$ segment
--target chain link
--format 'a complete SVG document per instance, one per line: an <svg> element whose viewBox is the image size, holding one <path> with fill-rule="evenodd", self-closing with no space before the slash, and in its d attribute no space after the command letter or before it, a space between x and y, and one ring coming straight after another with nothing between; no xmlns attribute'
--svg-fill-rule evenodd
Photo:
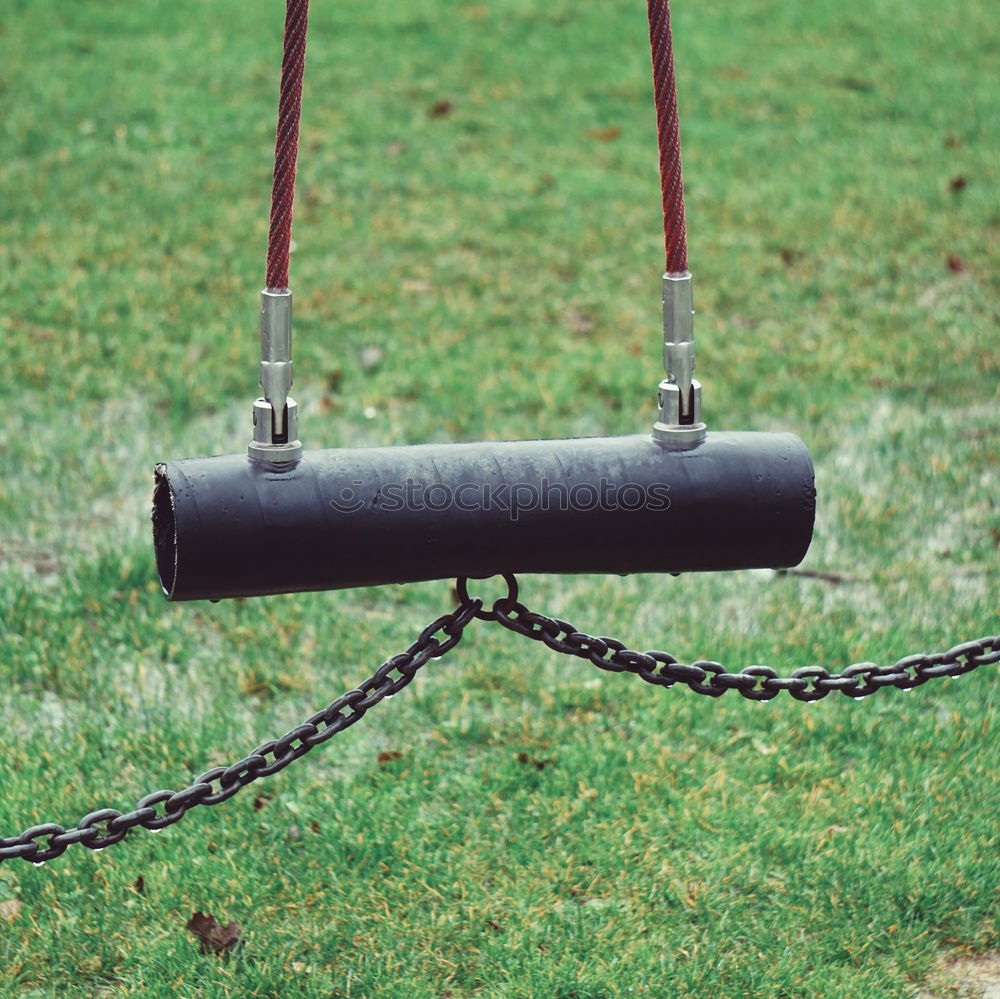
<svg viewBox="0 0 1000 999"><path fill-rule="evenodd" d="M837 691L851 698L863 698L887 686L907 690L939 677L955 677L981 666L1000 663L1000 635L964 642L943 653L911 654L890 665L862 662L835 673L817 665L800 668L785 678L766 665L753 665L731 673L721 663L705 660L684 664L665 651L634 651L615 638L586 634L567 621L532 611L519 601L517 579L510 573L503 575L508 591L486 611L482 598L469 596L467 578L457 580L458 608L433 620L407 649L385 661L372 676L276 740L268 741L234 764L210 768L182 791L158 790L144 796L129 813L107 808L91 812L69 829L53 822L34 826L16 837L0 838L0 861L18 858L40 865L63 854L71 846L79 844L95 852L119 843L136 827L157 832L181 820L193 807L219 805L256 780L272 776L329 739L353 725L380 702L404 688L428 661L442 657L458 644L466 627L475 619L494 621L511 631L540 642L557 652L585 659L604 671L633 674L648 683L663 687L684 684L697 693L716 698L733 689L746 699L765 702L786 691L797 700L811 703Z"/></svg>
<svg viewBox="0 0 1000 999"><path fill-rule="evenodd" d="M156 832L176 823L193 807L217 805L227 800L256 780L274 775L317 746L358 722L370 709L408 685L427 662L442 657L458 644L466 627L481 611L482 601L465 596L459 607L431 622L405 651L388 659L369 678L279 738L258 746L248 756L230 765L214 767L197 777L191 785L179 791L157 790L143 797L132 811L124 813L110 807L89 813L74 827L68 829L56 823L45 823L25 830L20 836L0 839L0 861L18 858L40 865L63 854L71 846L79 844L95 852L121 842L132 829L139 827Z"/></svg>

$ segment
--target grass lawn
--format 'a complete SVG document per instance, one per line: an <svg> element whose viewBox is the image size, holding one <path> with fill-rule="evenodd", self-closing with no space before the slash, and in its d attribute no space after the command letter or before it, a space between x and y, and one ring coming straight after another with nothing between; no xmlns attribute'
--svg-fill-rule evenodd
<svg viewBox="0 0 1000 999"><path fill-rule="evenodd" d="M453 654L427 668L404 694L284 773L155 837L141 831L100 855L77 848L43 867L0 865L0 997L675 997L915 997L943 959L994 952L1000 942L1000 677L996 668L860 701L714 700L602 673L492 626L475 624ZM0 835L117 806L245 754L351 687L455 602L449 582L210 604L169 605L158 592L147 516L156 460L245 449L257 371L256 315L263 265L283 5L277 0L7 0L0 12L0 384L5 414L0 456ZM887 661L998 631L1000 227L996 8L986 0L676 3L674 22L705 417L713 429L792 429L809 444L817 466L818 526L804 567L844 581L762 572L674 577L523 577L522 599L585 630L732 666ZM308 447L644 432L651 425L660 366L661 229L645 5L544 0L316 0L312 16L292 273L301 436ZM239 924L243 943L229 959L202 954L185 924L196 910Z"/></svg>

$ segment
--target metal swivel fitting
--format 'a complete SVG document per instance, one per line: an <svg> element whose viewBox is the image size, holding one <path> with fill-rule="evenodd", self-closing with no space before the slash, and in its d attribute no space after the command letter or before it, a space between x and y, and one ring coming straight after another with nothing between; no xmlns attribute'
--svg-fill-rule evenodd
<svg viewBox="0 0 1000 999"><path fill-rule="evenodd" d="M277 291L266 289L261 292L260 330L261 342L260 384L265 394L253 404L253 439L248 446L248 453L251 459L281 464L298 461L302 455L302 444L297 438L297 403L288 394L292 381L291 338L292 296L289 290Z"/></svg>
<svg viewBox="0 0 1000 999"><path fill-rule="evenodd" d="M666 446L679 447L693 447L705 439L706 427L701 420L701 385L693 376L695 365L692 284L691 274L686 271L682 273L664 273L663 280L664 366L667 377L660 382L658 389L659 418L653 427L653 439Z"/></svg>

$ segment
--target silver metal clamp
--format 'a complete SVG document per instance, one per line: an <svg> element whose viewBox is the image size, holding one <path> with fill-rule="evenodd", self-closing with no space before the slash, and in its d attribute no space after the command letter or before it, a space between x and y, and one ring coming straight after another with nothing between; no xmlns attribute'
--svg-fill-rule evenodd
<svg viewBox="0 0 1000 999"><path fill-rule="evenodd" d="M694 447L706 437L706 426L701 420L701 385L693 376L695 365L695 351L693 321L694 316L691 274L686 271L681 273L664 273L663 278L663 307L664 365L666 376L658 386L659 419L653 425L653 438L666 447Z"/></svg>
<svg viewBox="0 0 1000 999"><path fill-rule="evenodd" d="M260 382L264 394L253 403L253 438L247 447L250 459L285 464L298 461L302 456L302 444L297 438L297 404L289 394L293 376L291 353L292 323L292 295L290 290L266 290L261 291L260 332L261 345Z"/></svg>

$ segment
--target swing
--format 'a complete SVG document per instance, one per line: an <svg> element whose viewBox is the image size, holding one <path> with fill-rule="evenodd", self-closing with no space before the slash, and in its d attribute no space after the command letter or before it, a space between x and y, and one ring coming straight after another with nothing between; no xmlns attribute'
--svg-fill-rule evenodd
<svg viewBox="0 0 1000 999"><path fill-rule="evenodd" d="M587 634L568 622L531 611L520 601L516 573L632 573L792 567L803 558L811 539L815 506L813 469L805 446L793 434L708 431L701 419L701 386L695 378L691 276L688 270L675 83L667 0L648 0L660 158L666 254L663 288L664 367L652 433L628 437L304 451L298 435L296 402L291 397L291 298L288 269L308 0L287 0L266 283L261 306L261 396L253 405L253 436L246 454L169 461L156 466L153 502L154 549L162 589L169 600L213 599L457 577L458 607L427 625L413 644L381 665L372 676L276 740L264 743L239 762L207 770L183 790L155 790L128 812L107 808L89 813L72 829L50 822L0 840L0 861L17 857L41 865L77 843L95 851L120 842L135 827L156 831L178 822L193 806L220 804L254 781L274 774L362 718L367 711L411 682L420 667L453 649L474 619L487 620L611 672L628 672L655 686L684 685L714 698L734 689L749 700L770 700L784 691L798 701L816 701L836 691L856 699L890 686L905 689L1000 661L1000 635L965 642L945 652L909 655L891 665L855 664L836 674L814 665L781 677L767 665L731 672L715 661L683 663L665 652L632 650L616 639ZM502 575L508 592L489 606L469 592L471 578Z"/></svg>
<svg viewBox="0 0 1000 999"><path fill-rule="evenodd" d="M805 445L790 433L707 432L701 417L701 385L693 378L695 362L691 278L688 268L675 79L666 2L650 0L649 10L660 155L666 258L663 286L664 363L666 374L658 389L659 416L650 436L304 451L297 435L297 405L288 395L292 382L292 298L287 282L306 26L306 2L289 2L277 136L266 284L261 303L261 397L254 404L254 433L247 454L167 462L157 467L153 506L155 552L162 589L169 600L214 599L506 573L625 573L787 568L799 564L811 541L815 506L813 468Z"/></svg>

